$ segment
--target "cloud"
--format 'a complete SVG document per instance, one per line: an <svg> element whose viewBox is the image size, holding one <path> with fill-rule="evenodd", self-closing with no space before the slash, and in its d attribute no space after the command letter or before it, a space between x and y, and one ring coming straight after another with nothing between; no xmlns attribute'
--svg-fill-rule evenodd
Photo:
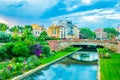
<svg viewBox="0 0 120 80"><path fill-rule="evenodd" d="M91 0L82 0L82 3L84 3L88 5L89 4L93 1Z"/></svg>
<svg viewBox="0 0 120 80"><path fill-rule="evenodd" d="M68 7L65 9L68 11L72 11L78 8L80 6L76 5L72 5L74 6Z"/></svg>
<svg viewBox="0 0 120 80"><path fill-rule="evenodd" d="M80 27L86 27L93 28L102 27L106 27L110 26L112 27L116 27L116 24L117 26L119 22L120 24L120 12L116 10L114 9L116 8L110 8L106 9L96 9L83 12L77 12L66 15L58 16L59 17L54 17L49 20L53 21L57 20L55 21L64 20L69 20L73 21L73 23Z"/></svg>
<svg viewBox="0 0 120 80"><path fill-rule="evenodd" d="M4 15L4 14L12 16L11 15L17 16L21 16L24 17L31 16L35 17L42 16L43 13L48 10L55 6L59 1L60 0L47 0L49 1L41 0L0 0L0 6L1 6L0 10L0 14Z"/></svg>
<svg viewBox="0 0 120 80"><path fill-rule="evenodd" d="M61 8L69 12L73 11L80 8L80 7L84 7L87 6L85 7L89 6L93 6L94 4L101 3L98 5L99 8L99 5L100 5L104 3L109 4L110 3L110 4L113 3L113 5L116 1L117 4L118 0L113 0L115 1L112 0L64 0L63 3L66 7L65 8ZM95 6L96 7L97 7L97 5ZM106 5L101 5L104 6ZM108 3L108 2L109 2L109 3Z"/></svg>
<svg viewBox="0 0 120 80"><path fill-rule="evenodd" d="M3 23L8 24L8 21L4 20L6 19L0 18L0 23Z"/></svg>
<svg viewBox="0 0 120 80"><path fill-rule="evenodd" d="M4 23L8 25L10 27L11 27L15 25L20 25L20 23L18 21L8 17L0 16L0 23Z"/></svg>

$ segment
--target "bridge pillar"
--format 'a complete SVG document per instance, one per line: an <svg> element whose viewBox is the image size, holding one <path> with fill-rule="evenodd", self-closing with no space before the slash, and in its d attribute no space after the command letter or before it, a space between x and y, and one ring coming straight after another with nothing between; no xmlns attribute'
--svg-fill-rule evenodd
<svg viewBox="0 0 120 80"><path fill-rule="evenodd" d="M48 41L51 51L53 50L57 50L58 48L59 41L55 40L52 40Z"/></svg>
<svg viewBox="0 0 120 80"><path fill-rule="evenodd" d="M117 52L120 53L120 40L118 43Z"/></svg>

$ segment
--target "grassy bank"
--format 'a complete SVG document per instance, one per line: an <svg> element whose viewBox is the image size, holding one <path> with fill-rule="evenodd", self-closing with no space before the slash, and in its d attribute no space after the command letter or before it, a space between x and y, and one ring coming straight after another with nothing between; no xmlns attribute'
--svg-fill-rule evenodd
<svg viewBox="0 0 120 80"><path fill-rule="evenodd" d="M106 52L110 53L111 58L100 58L100 80L120 80L120 54L115 53L115 52L108 51Z"/></svg>
<svg viewBox="0 0 120 80"><path fill-rule="evenodd" d="M61 51L57 52L56 52L52 55L50 55L49 57L41 58L40 56L38 60L38 58L33 60L33 58L29 63L28 61L25 65L24 62L19 63L18 61L17 63L12 61L8 62L10 61L2 62L0 64L0 70L4 70L1 72L0 73L0 80L3 79L1 80L11 79L16 76L18 76L25 73L26 72L37 67L42 65L53 61L66 55L74 51L78 50L78 48L73 47L67 48ZM9 68L10 65L10 70Z"/></svg>
<svg viewBox="0 0 120 80"><path fill-rule="evenodd" d="M74 51L79 49L74 47L72 48L68 48L64 50L58 52L52 56L49 57L44 59L41 59L41 63L44 64L52 61L64 56L68 54L69 53L73 52Z"/></svg>

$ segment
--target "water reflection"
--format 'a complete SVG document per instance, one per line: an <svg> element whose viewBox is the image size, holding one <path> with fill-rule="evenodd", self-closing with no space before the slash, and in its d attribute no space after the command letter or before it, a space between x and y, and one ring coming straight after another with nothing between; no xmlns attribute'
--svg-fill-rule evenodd
<svg viewBox="0 0 120 80"><path fill-rule="evenodd" d="M97 65L90 65L85 63L85 64L81 64L79 63L78 65L78 62L82 62L81 60L85 61L93 61L98 59L98 56L96 52L91 52L80 51L76 52L73 54L63 59L58 62L47 67L42 70L40 70L34 73L23 79L21 80L98 80L96 79L97 75ZM90 62L90 64L93 63L91 62ZM95 61L96 63L98 62L96 61ZM75 59L77 60L74 60Z"/></svg>
<svg viewBox="0 0 120 80"><path fill-rule="evenodd" d="M69 65L61 64L53 64L55 65L51 65L48 70L43 70L36 73L35 74L24 79L22 80L96 80L96 78L97 66L95 65L78 65L76 64L72 65L74 64Z"/></svg>
<svg viewBox="0 0 120 80"><path fill-rule="evenodd" d="M82 52L78 51L80 52L75 52L75 53L69 56L70 57L77 60L84 61L94 61L98 60L98 54L95 52Z"/></svg>

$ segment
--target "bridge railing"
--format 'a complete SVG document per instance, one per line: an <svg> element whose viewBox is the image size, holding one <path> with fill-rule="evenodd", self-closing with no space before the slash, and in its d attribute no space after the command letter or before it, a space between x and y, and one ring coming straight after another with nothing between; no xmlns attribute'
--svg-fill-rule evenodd
<svg viewBox="0 0 120 80"><path fill-rule="evenodd" d="M96 40L84 39L77 39L75 40L49 40L50 43L50 41L61 42L92 42L101 43L105 43L118 44L117 41L107 40Z"/></svg>

